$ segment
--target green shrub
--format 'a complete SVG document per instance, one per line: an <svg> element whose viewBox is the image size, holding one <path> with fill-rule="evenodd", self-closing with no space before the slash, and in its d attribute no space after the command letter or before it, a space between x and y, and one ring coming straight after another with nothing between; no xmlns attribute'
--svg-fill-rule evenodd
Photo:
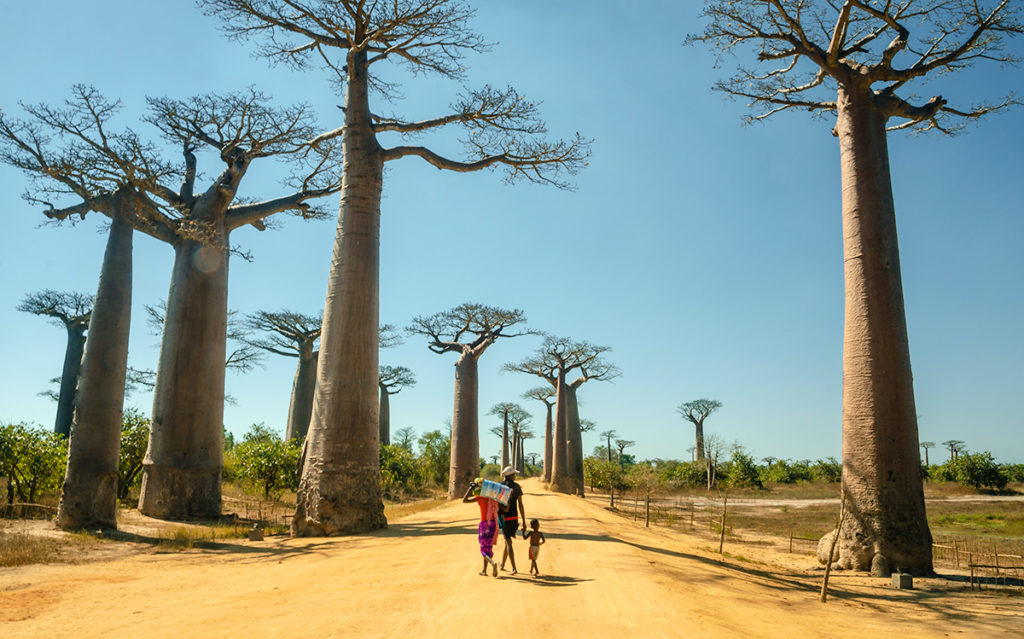
<svg viewBox="0 0 1024 639"><path fill-rule="evenodd" d="M726 474L730 484L737 486L749 486L759 488L763 488L763 484L760 478L760 469L754 460L751 456L739 450L734 451L734 452Z"/></svg>
<svg viewBox="0 0 1024 639"><path fill-rule="evenodd" d="M802 460L794 462L783 459L774 461L771 465L763 467L761 477L764 482L788 484L792 484L802 481L810 481L813 477L810 460Z"/></svg>
<svg viewBox="0 0 1024 639"><path fill-rule="evenodd" d="M34 503L37 497L43 494L56 492L63 481L67 456L67 439L39 427L33 427L24 423L0 425L0 476L7 477L7 499L10 504L16 499L22 502Z"/></svg>
<svg viewBox="0 0 1024 639"><path fill-rule="evenodd" d="M242 442L234 446L231 452L235 458L234 469L238 478L262 490L265 499L270 499L273 494L285 489L298 489L298 476L297 467L301 449L300 445L293 441L286 441L274 431L262 424L254 424L245 435Z"/></svg>
<svg viewBox="0 0 1024 639"><path fill-rule="evenodd" d="M122 500L128 497L130 490L141 482L141 472L150 433L150 420L142 414L138 408L130 408L123 411L122 426L120 444L118 490L118 498Z"/></svg>
<svg viewBox="0 0 1024 639"><path fill-rule="evenodd" d="M824 460L820 459L816 461L811 465L810 469L812 477L815 481L821 481L833 483L841 481L842 473L842 464L832 456Z"/></svg>
<svg viewBox="0 0 1024 639"><path fill-rule="evenodd" d="M659 478L664 482L670 483L678 487L706 486L707 480L705 463L701 461L681 462L674 460L669 460L660 465L658 469Z"/></svg>
<svg viewBox="0 0 1024 639"><path fill-rule="evenodd" d="M621 490L627 487L624 470L616 461L608 462L606 458L588 457L584 459L584 482L594 488L606 490L610 489Z"/></svg>
<svg viewBox="0 0 1024 639"><path fill-rule="evenodd" d="M1010 481L1015 482L1024 482L1024 464L1005 464L1003 467L1004 472Z"/></svg>
<svg viewBox="0 0 1024 639"><path fill-rule="evenodd" d="M424 480L422 463L408 450L404 446L397 444L393 445L380 445L380 462L382 487L386 496L395 497L404 491L420 487Z"/></svg>
<svg viewBox="0 0 1024 639"><path fill-rule="evenodd" d="M972 486L979 489L985 487L999 491L1004 490L1010 478L1001 466L996 463L991 453L987 452L973 453L962 452L958 454L956 458L947 462L935 470L936 479L956 482L966 486Z"/></svg>
<svg viewBox="0 0 1024 639"><path fill-rule="evenodd" d="M450 452L451 444L450 435L443 433L439 430L435 430L426 433L419 438L420 454L426 480L434 484L447 487L450 467Z"/></svg>

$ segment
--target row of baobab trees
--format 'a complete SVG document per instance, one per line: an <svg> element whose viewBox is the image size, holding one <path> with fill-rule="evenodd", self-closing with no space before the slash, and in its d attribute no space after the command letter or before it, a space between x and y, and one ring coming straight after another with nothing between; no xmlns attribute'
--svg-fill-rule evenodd
<svg viewBox="0 0 1024 639"><path fill-rule="evenodd" d="M503 166L510 181L523 179L558 186L586 164L590 144L584 139L548 140L535 106L512 89L467 90L441 117L413 122L381 116L370 109L371 91L389 99L396 89L376 72L382 63L397 62L414 71L461 79L465 54L484 51L488 44L468 26L473 9L460 0L400 0L383 4L352 0L198 0L232 37L259 42L259 54L301 68L319 64L345 92L341 126L317 130L305 106L273 107L258 91L184 99L151 99L147 118L184 157L171 163L132 129L109 130L117 104L82 86L64 107L26 106L27 120L0 119L1 159L35 177L29 197L57 221L98 211L112 220L78 393L60 521L112 520L112 510L97 511L91 504L112 502L110 442L116 440L123 391L131 283L131 237L137 229L173 246L175 259L155 391L153 425L140 506L152 515L219 511L219 470L229 234L242 226L264 228L268 217L289 211L306 218L323 214L311 202L340 192L341 205L322 326L319 362L293 534L316 535L366 531L386 526L380 496L377 446L379 221L384 165L406 157L418 157L440 169L463 172ZM887 139L894 128L954 133L964 123L1020 103L1012 96L960 109L940 95L916 104L912 86L947 71L962 71L977 62L1016 63L1006 41L1024 32L1017 0L871 2L864 0L705 0L706 30L687 39L750 60L715 88L749 102L755 122L789 110L834 115L842 170L845 301L843 400L843 485L849 512L839 533L839 564L884 573L897 566L916 574L931 573L931 538L926 519ZM294 189L258 203L235 202L235 194L251 163L273 157L293 163ZM445 126L464 126L467 157L453 160L422 146L385 144L385 133L419 133ZM203 187L197 183L197 146L221 158L221 172ZM452 481L464 481L463 470L474 459L453 459ZM456 396L456 413L473 407ZM50 203L55 198L72 202L59 208ZM456 374L476 375L469 364ZM564 486L554 470L551 483Z"/></svg>

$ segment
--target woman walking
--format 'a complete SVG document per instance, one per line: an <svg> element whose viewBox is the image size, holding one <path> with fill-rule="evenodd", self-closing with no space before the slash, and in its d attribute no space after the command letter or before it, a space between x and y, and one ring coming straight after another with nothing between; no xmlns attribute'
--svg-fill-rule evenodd
<svg viewBox="0 0 1024 639"><path fill-rule="evenodd" d="M492 567L492 576L498 577L498 567L493 557L493 545L497 540L499 531L498 524L498 502L493 499L479 496L479 489L483 480L477 478L468 488L463 498L463 503L477 502L480 509L480 521L478 527L478 540L483 561L483 569L479 574L486 575L488 564Z"/></svg>

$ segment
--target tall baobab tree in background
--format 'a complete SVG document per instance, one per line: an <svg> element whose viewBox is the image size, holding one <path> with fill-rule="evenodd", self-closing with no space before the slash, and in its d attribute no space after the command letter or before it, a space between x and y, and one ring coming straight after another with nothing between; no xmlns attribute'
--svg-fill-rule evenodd
<svg viewBox="0 0 1024 639"><path fill-rule="evenodd" d="M524 313L518 309L506 309L472 303L466 303L447 311L414 318L407 331L428 337L428 349L437 354L457 353L459 357L455 365L454 403L451 439L451 462L449 478L448 499L459 498L469 483L477 476L479 465L478 360L489 346L499 339L531 334L529 330L510 334L509 329L526 322ZM507 459L503 456L502 463L507 463Z"/></svg>
<svg viewBox="0 0 1024 639"><path fill-rule="evenodd" d="M26 295L16 310L52 318L65 328L67 335L66 352L60 382L54 432L65 437L69 436L73 416L75 392L77 387L86 340L86 335L93 306L93 296L75 292L61 292L48 289Z"/></svg>
<svg viewBox="0 0 1024 639"><path fill-rule="evenodd" d="M677 407L677 412L686 420L692 423L695 427L695 437L696 461L702 461L705 457L704 432L703 426L705 420L722 406L719 401L702 398L684 403Z"/></svg>
<svg viewBox="0 0 1024 639"><path fill-rule="evenodd" d="M451 114L417 122L383 117L370 111L370 92L375 89L388 98L396 87L375 74L381 63L399 62L415 73L427 73L459 80L465 71L464 54L483 51L488 47L467 25L474 11L458 0L407 0L367 3L360 0L201 0L208 12L222 18L229 32L239 38L261 38L263 55L300 66L321 62L344 90L344 124L326 136L341 136L344 155L344 181L321 340L321 358L313 418L292 534L309 535L368 531L386 526L381 499L377 434L377 329L379 309L379 253L380 207L385 163L414 155L440 169L464 172L503 167L508 181L526 180L566 188L565 175L574 175L586 162L590 145L578 135L571 141L549 141L535 105L510 88L468 90L453 103ZM446 158L423 146L383 146L379 137L385 133L416 134L449 125L464 126L467 156L463 161ZM450 481L459 483L475 477L477 464L478 434L471 435L472 441L455 442L453 432L452 453L460 455Z"/></svg>
<svg viewBox="0 0 1024 639"><path fill-rule="evenodd" d="M623 463L624 452L626 448L634 446L636 443L634 440L616 439L615 444L618 450L618 462L621 467Z"/></svg>
<svg viewBox="0 0 1024 639"><path fill-rule="evenodd" d="M1014 97L957 110L941 95L915 105L912 85L947 72L964 70L977 62L1017 62L1005 48L1008 38L1022 34L1021 3L1008 0L869 2L865 0L708 0L705 5L706 31L689 39L713 43L721 52L741 50L744 45L765 68L741 67L736 75L716 86L727 94L749 100L755 111L748 119L761 120L786 109L836 114L842 178L845 286L846 290L843 391L843 485L850 513L839 535L839 564L887 575L896 565L915 574L932 573L931 537L925 514L916 418L886 134L896 128L953 133L968 122L1018 103Z"/></svg>
<svg viewBox="0 0 1024 639"><path fill-rule="evenodd" d="M340 173L332 160L333 145L318 141L316 148L310 147L315 125L308 106L274 107L262 93L251 89L240 93L198 96L186 100L150 99L150 122L184 152L184 170L178 190L157 183L147 194L160 203L160 227L189 229L192 235L167 237L175 253L156 380L150 440L145 461L138 509L149 516L211 516L220 514L224 391L226 348L228 266L231 232L246 225L265 230L268 216L289 212L305 219L321 218L325 214L309 201L340 191ZM289 162L296 167L285 195L259 202L236 202L236 195L252 163L268 158ZM198 150L216 155L222 168L203 190L197 183Z"/></svg>
<svg viewBox="0 0 1024 639"><path fill-rule="evenodd" d="M948 440L940 444L949 450L949 461L951 462L958 458L959 452L963 451L965 447L965 442L961 440Z"/></svg>
<svg viewBox="0 0 1024 639"><path fill-rule="evenodd" d="M389 366L385 365L380 367L379 384L380 391L379 408L379 435L381 444L390 445L390 420L389 397L398 393L405 388L416 384L415 376L409 368L402 366Z"/></svg>
<svg viewBox="0 0 1024 639"><path fill-rule="evenodd" d="M620 374L619 369L602 358L602 354L609 351L609 347L593 345L587 342L548 335L535 353L520 362L506 364L503 370L532 374L548 381L556 390L556 407L554 419L550 489L556 492L583 495L583 457L581 427L578 411L577 391L582 384L591 380L611 380ZM575 372L579 376L569 382L568 376Z"/></svg>
<svg viewBox="0 0 1024 639"><path fill-rule="evenodd" d="M140 191L144 178L131 169L143 162L153 174L164 175L170 170L157 160L149 161L153 149L130 130L114 131L107 125L121 105L104 99L95 89L78 84L62 108L45 105L21 105L30 118L16 121L0 113L0 160L22 170L31 180L26 200L43 206L46 217L60 222L97 211L111 220L74 403L66 471L56 521L58 526L68 529L95 525L115 528L119 448L126 375L132 287L132 251L134 228L151 232L147 219L153 212ZM74 202L57 209L51 201Z"/></svg>
<svg viewBox="0 0 1024 639"><path fill-rule="evenodd" d="M612 439L617 437L617 433L613 430L608 430L601 433L600 434L601 437L606 438L606 448L607 460L610 464L612 461Z"/></svg>
<svg viewBox="0 0 1024 639"><path fill-rule="evenodd" d="M305 437L311 415L319 351L315 347L321 331L321 316L309 316L286 310L276 312L259 311L246 317L246 325L250 330L264 332L266 336L248 341L253 346L278 355L297 358L298 362L291 393L286 426L286 440L302 441Z"/></svg>
<svg viewBox="0 0 1024 639"><path fill-rule="evenodd" d="M544 446L543 451L543 464L542 481L546 482L550 482L551 459L552 451L552 410L554 406L555 389L550 386L540 386L527 391L521 396L525 399L531 399L542 402L545 406Z"/></svg>
<svg viewBox="0 0 1024 639"><path fill-rule="evenodd" d="M495 427L491 432L501 438L501 451L500 464L502 468L515 464L515 459L513 454L515 429L517 425L529 419L530 415L519 404L512 402L504 402L493 405L488 414L502 417L502 427Z"/></svg>
<svg viewBox="0 0 1024 639"><path fill-rule="evenodd" d="M926 466L930 465L929 460L928 452L930 448L935 447L935 442L929 441L921 441L920 446L924 452L924 465Z"/></svg>

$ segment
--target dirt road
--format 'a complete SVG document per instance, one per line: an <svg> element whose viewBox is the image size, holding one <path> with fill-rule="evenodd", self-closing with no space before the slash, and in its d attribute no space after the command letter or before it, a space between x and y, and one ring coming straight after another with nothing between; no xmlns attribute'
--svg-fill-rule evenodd
<svg viewBox="0 0 1024 639"><path fill-rule="evenodd" d="M325 539L284 539L226 544L222 549L147 553L116 560L70 566L37 566L0 570L0 637L336 637L478 637L497 633L527 639L541 637L857 637L1020 636L1024 629L1022 597L991 592L952 591L941 580L917 580L915 591L894 591L883 580L843 573L835 574L832 600L824 605L818 602L821 574L808 557L793 558L755 547L726 547L734 555L721 559L702 540L664 529L645 529L610 513L590 501L547 493L526 481L526 515L539 518L548 540L539 561L542 577L517 576L481 577L475 534L477 506L451 503L392 522L387 530L366 536ZM517 541L522 572L527 568L525 542Z"/></svg>

